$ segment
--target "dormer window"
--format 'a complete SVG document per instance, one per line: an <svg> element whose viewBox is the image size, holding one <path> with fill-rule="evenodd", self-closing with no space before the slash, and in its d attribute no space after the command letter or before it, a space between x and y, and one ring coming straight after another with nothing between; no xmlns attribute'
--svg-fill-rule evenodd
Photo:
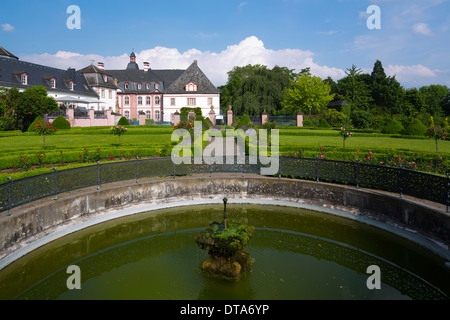
<svg viewBox="0 0 450 320"><path fill-rule="evenodd" d="M197 85L193 83L190 83L186 85L185 90L189 92L192 92L197 91Z"/></svg>
<svg viewBox="0 0 450 320"><path fill-rule="evenodd" d="M159 90L159 83L155 83L155 90Z"/></svg>
<svg viewBox="0 0 450 320"><path fill-rule="evenodd" d="M150 83L147 83L146 85L146 89L149 90L150 90Z"/></svg>
<svg viewBox="0 0 450 320"><path fill-rule="evenodd" d="M142 88L142 84L139 83L138 86L138 90L141 90Z"/></svg>
<svg viewBox="0 0 450 320"><path fill-rule="evenodd" d="M108 78L105 74L103 77L104 82L107 83L108 82Z"/></svg>
<svg viewBox="0 0 450 320"><path fill-rule="evenodd" d="M24 73L22 73L21 76L21 84L24 85L28 85L28 74Z"/></svg>
<svg viewBox="0 0 450 320"><path fill-rule="evenodd" d="M124 86L125 90L128 90L129 88L129 84L127 83L126 82Z"/></svg>
<svg viewBox="0 0 450 320"><path fill-rule="evenodd" d="M69 89L70 91L74 91L74 83L75 82L71 81L68 83Z"/></svg>
<svg viewBox="0 0 450 320"><path fill-rule="evenodd" d="M56 88L56 80L55 78L51 78L50 81L50 87L54 89Z"/></svg>

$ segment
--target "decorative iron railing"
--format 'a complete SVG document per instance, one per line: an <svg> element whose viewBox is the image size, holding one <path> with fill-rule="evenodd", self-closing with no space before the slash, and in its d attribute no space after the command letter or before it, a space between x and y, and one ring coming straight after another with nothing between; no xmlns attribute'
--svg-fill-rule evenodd
<svg viewBox="0 0 450 320"><path fill-rule="evenodd" d="M89 112L86 110L74 109L74 118L89 118Z"/></svg>
<svg viewBox="0 0 450 320"><path fill-rule="evenodd" d="M56 117L60 116L66 117L66 109L60 109L59 111L48 113L48 118L58 118Z"/></svg>
<svg viewBox="0 0 450 320"><path fill-rule="evenodd" d="M105 111L94 111L94 118L97 119L106 119L107 117L107 115Z"/></svg>
<svg viewBox="0 0 450 320"><path fill-rule="evenodd" d="M0 184L0 213L18 206L50 196L56 197L62 193L95 185L99 189L102 184L120 181L134 180L138 183L140 178L156 177L179 176L191 174L199 174L228 173L261 174L261 169L270 166L270 162L262 161L258 158L256 162L248 157L243 158L243 163L236 158L223 158L223 164L217 163L211 163L206 159L192 159L191 164L185 164L175 165L170 157L164 158L141 159L112 163L97 164L90 166L61 170L55 169L51 172L21 179ZM401 196L407 195L445 205L449 208L450 202L450 178L401 168L397 168L365 164L357 162L349 162L320 159L279 157L279 169L276 176L336 183L397 193Z"/></svg>

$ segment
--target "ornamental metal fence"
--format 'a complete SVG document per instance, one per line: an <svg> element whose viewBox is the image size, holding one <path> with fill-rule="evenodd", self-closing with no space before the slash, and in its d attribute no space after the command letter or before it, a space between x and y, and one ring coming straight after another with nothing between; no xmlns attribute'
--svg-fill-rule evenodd
<svg viewBox="0 0 450 320"><path fill-rule="evenodd" d="M198 158L191 158L191 163L177 165L173 163L171 157L163 158L141 159L111 163L106 163L63 170L54 169L47 173L17 180L8 179L6 183L0 184L0 212L8 210L8 216L11 209L46 197L53 197L57 199L58 195L70 191L95 186L99 189L104 184L121 181L134 180L139 184L139 179L155 177L174 177L195 174L209 174L210 178L215 173L225 173L260 174L262 168L269 167L271 158L244 158L228 157L222 158L221 162ZM342 184L363 188L374 189L396 193L401 196L407 195L445 205L449 213L450 197L450 178L401 168L390 167L351 162L329 160L317 158L300 158L280 157L277 177L284 177Z"/></svg>

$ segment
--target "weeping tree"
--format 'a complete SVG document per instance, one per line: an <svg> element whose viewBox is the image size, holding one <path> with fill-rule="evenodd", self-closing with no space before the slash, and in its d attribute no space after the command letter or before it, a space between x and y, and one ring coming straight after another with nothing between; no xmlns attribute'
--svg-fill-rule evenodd
<svg viewBox="0 0 450 320"><path fill-rule="evenodd" d="M249 65L242 67L234 67L228 74L228 81L226 85L219 88L221 91L221 108L226 113L229 105L233 106L233 110L235 114L261 115L264 110L268 113L273 115L283 113L282 105L284 89L290 86L290 81L296 77L295 73L287 68L275 66L272 70L266 66L257 64L259 65Z"/></svg>

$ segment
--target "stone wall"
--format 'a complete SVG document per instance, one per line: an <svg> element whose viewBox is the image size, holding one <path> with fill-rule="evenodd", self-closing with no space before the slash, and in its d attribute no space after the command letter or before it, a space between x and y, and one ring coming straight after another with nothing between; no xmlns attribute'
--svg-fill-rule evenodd
<svg viewBox="0 0 450 320"><path fill-rule="evenodd" d="M107 220L118 217L113 214L119 210L125 211L137 207L141 208L132 214L148 211L152 205L160 204L181 203L192 200L216 200L219 204L226 193L229 203L251 201L262 199L295 204L308 208L346 216L354 220L366 223L370 221L389 227L391 231L407 231L428 241L438 243L447 251L450 244L450 216L442 211L424 204L381 193L339 185L300 180L256 176L217 177L201 176L172 178L156 180L146 180L139 183L127 182L105 185L98 191L93 187L58 196L57 201L50 197L12 210L12 215L0 218L0 257L9 254L23 243L30 243L35 239L52 233L55 228L62 228L81 220L89 220L101 215Z"/></svg>

